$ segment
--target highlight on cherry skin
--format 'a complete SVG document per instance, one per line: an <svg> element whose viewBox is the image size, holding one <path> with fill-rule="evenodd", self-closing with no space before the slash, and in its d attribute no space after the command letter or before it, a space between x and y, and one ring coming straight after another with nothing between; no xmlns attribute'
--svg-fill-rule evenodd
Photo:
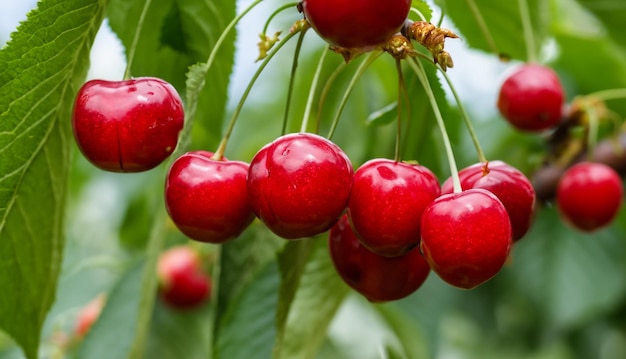
<svg viewBox="0 0 626 359"><path fill-rule="evenodd" d="M352 228L363 245L370 250L380 255L387 256L399 256L419 245L421 225L419 219L427 205L440 195L440 187L438 179L429 169L421 165L395 161L390 159L378 158L366 162L356 170L348 207L348 214Z"/></svg>
<svg viewBox="0 0 626 359"><path fill-rule="evenodd" d="M159 281L159 294L164 303L173 308L182 310L195 308L205 302L211 296L211 279L203 270L199 254L193 248L183 245L167 248L159 257L157 265L157 274Z"/></svg>
<svg viewBox="0 0 626 359"><path fill-rule="evenodd" d="M506 78L502 84L498 95L497 106L502 116L514 127L520 130L534 132L550 129L558 124L561 119L564 100L564 90L557 74L549 67L538 64L528 63L518 67Z"/></svg>
<svg viewBox="0 0 626 359"><path fill-rule="evenodd" d="M180 96L172 85L160 79L151 77L140 77L121 81L91 80L85 83L78 91L73 108L72 123L73 132L77 145L87 160L100 169L115 172L139 172L149 170L161 164L176 148L179 134L183 127L184 119L183 105Z"/></svg>
<svg viewBox="0 0 626 359"><path fill-rule="evenodd" d="M503 204L493 193L481 188L473 188L457 193L444 194L431 203L425 210L421 219L422 233L420 248L431 268L439 277L452 286L465 289L472 289L492 278L501 270L509 255L512 244L510 220Z"/></svg>
<svg viewBox="0 0 626 359"><path fill-rule="evenodd" d="M411 0L303 0L300 5L307 20L320 37L332 45L347 49L353 49L363 52L371 50L378 46L382 45L398 32L407 18L411 7Z"/></svg>
<svg viewBox="0 0 626 359"><path fill-rule="evenodd" d="M165 187L165 206L170 217L179 230L189 238L198 241L217 244L229 241L239 236L249 225L254 219L247 188L247 176L249 167L247 163L239 161L231 161L223 157L219 160L213 159L213 152L197 150L185 153L173 162L167 173Z"/></svg>
<svg viewBox="0 0 626 359"><path fill-rule="evenodd" d="M350 160L340 147L322 136L309 133L292 133L280 137L260 149L251 160L247 182L253 212L274 234L286 239L296 239L313 236L327 231L336 223L347 206L352 187L354 171Z"/></svg>
<svg viewBox="0 0 626 359"><path fill-rule="evenodd" d="M332 262L337 272L344 282L372 302L383 302L396 300L406 297L420 288L427 278L430 272L430 267L417 248L395 257L385 257L370 251L361 244L350 226L347 215L343 215L339 221L329 230L329 249Z"/></svg>
<svg viewBox="0 0 626 359"><path fill-rule="evenodd" d="M486 163L479 162L464 168L458 172L462 189L464 190L472 188L482 188L494 193L502 203L506 209L510 219L512 228L512 237L513 241L517 241L524 237L530 228L535 216L536 208L536 195L533 186L528 178L520 171L514 167L502 161L497 160ZM442 194L453 193L452 179L449 178L442 184Z"/></svg>
<svg viewBox="0 0 626 359"><path fill-rule="evenodd" d="M601 163L584 161L573 165L564 172L558 184L556 197L557 207L562 218L573 227L586 232L591 232L606 226L612 222L616 216L623 201L623 187L622 180L616 171L607 165Z"/></svg>

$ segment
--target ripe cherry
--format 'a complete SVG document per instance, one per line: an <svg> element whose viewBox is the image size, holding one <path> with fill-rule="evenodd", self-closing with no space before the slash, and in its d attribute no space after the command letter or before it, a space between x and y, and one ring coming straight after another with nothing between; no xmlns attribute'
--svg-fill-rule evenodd
<svg viewBox="0 0 626 359"><path fill-rule="evenodd" d="M157 272L160 283L159 289L161 296L165 303L175 308L184 309L195 307L203 303L211 295L211 281L209 276L202 271L199 255L190 246L177 246L168 249L161 254L158 261L157 268Z"/></svg>
<svg viewBox="0 0 626 359"><path fill-rule="evenodd" d="M385 257L370 251L361 244L352 230L346 214L331 229L329 233L329 249L333 263L339 275L349 286L373 302L382 302L395 300L403 298L411 294L421 287L430 272L430 267L417 249L412 250L400 256L394 257Z"/></svg>
<svg viewBox="0 0 626 359"><path fill-rule="evenodd" d="M220 160L212 159L213 153L205 151L193 151L185 154L175 160L170 167L166 178L165 191L165 204L170 217L180 231L190 238L199 241L213 243L223 243L238 237L254 218L250 203L246 181L249 165L239 161L230 161L224 158Z"/></svg>
<svg viewBox="0 0 626 359"><path fill-rule="evenodd" d="M422 233L421 250L432 269L446 282L453 286L466 289L471 289L485 282L497 274L503 266L509 254L512 243L511 236L511 225L505 208L494 194L484 189L478 188L456 193L445 194L438 198L427 207L422 217Z"/></svg>
<svg viewBox="0 0 626 359"><path fill-rule="evenodd" d="M536 207L536 198L534 189L528 178L519 170L502 161L492 161L487 163L477 163L459 171L459 176L461 180L461 186L463 190L474 188L482 188L494 193L502 203L506 209L510 219L512 228L512 239L516 241L522 238L528 231L533 221ZM451 179L449 177L442 186L442 193L451 193L453 192Z"/></svg>
<svg viewBox="0 0 626 359"><path fill-rule="evenodd" d="M138 172L152 169L164 161L175 149L184 120L183 105L177 92L169 83L157 78L144 77L121 81L90 80L79 89L74 105L72 123L74 136L81 151L92 164L104 170L116 172Z"/></svg>
<svg viewBox="0 0 626 359"><path fill-rule="evenodd" d="M440 195L440 186L437 178L429 169L423 166L400 162L387 159L374 159L367 162L355 171L353 186L348 206L348 212L352 227L363 245L375 253L386 256L397 256L405 253L420 243L420 218L427 205Z"/></svg>
<svg viewBox="0 0 626 359"><path fill-rule="evenodd" d="M353 168L347 156L338 146L323 137L308 133L286 134L262 148L251 161L248 176L248 187L253 211L269 229L279 236L288 239L294 239L312 236L326 231L334 225L346 208L353 181Z"/></svg>
<svg viewBox="0 0 626 359"><path fill-rule="evenodd" d="M503 117L515 128L528 131L539 131L548 129L557 125L561 118L564 99L564 91L557 74L551 68L537 64L524 64L518 68L506 78L501 87L497 103L498 108Z"/></svg>
<svg viewBox="0 0 626 359"><path fill-rule="evenodd" d="M621 178L612 168L605 164L590 162L580 162L566 170L557 186L557 202L558 208L563 218L574 227L587 232L593 231L607 225L615 218L623 200L623 186Z"/></svg>
<svg viewBox="0 0 626 359"><path fill-rule="evenodd" d="M74 336L77 338L81 338L85 336L89 331L98 318L104 306L106 297L103 295L99 295L84 306L80 310L77 317L74 328Z"/></svg>
<svg viewBox="0 0 626 359"><path fill-rule="evenodd" d="M398 32L407 18L411 5L411 0L303 0L301 4L306 19L321 37L330 44L347 49L358 49L362 51L368 51L383 44Z"/></svg>

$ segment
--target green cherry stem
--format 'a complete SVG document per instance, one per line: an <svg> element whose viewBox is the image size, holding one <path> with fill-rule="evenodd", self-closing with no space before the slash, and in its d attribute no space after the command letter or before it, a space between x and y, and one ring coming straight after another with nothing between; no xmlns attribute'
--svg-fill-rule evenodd
<svg viewBox="0 0 626 359"><path fill-rule="evenodd" d="M534 64L537 60L536 47L529 10L528 4L526 0L518 0L518 4L521 18L524 37L527 53L527 61Z"/></svg>
<svg viewBox="0 0 626 359"><path fill-rule="evenodd" d="M337 110L329 131L327 138L330 140L334 134L338 124L341 115L349 97L349 96L354 88L357 81L363 74L365 71L383 52L382 50L375 50L370 53L368 57L362 61L356 71L346 89Z"/></svg>
<svg viewBox="0 0 626 359"><path fill-rule="evenodd" d="M306 132L308 127L308 123L312 109L314 99L315 95L315 90L318 85L326 55L329 51L327 49L323 49L322 54L317 65L309 91L305 107L305 111L301 125L300 132Z"/></svg>
<svg viewBox="0 0 626 359"><path fill-rule="evenodd" d="M200 83L194 84L193 91L190 91L191 86L189 76L187 80L187 88L185 106L185 117L184 126L180 136L179 145L171 157L176 158L183 154L189 146L191 141L191 132L197 108L199 94L205 86L204 78L212 66L217 56L218 52L228 35L245 15L249 13L252 9L264 0L256 0L234 18L231 21L225 28L220 35L212 49L206 62L196 65L199 73L203 74L203 78Z"/></svg>
<svg viewBox="0 0 626 359"><path fill-rule="evenodd" d="M296 2L292 2L279 7L270 15L265 23L262 34L266 34L270 24L274 17L275 17L281 12L290 8L296 7L299 4Z"/></svg>
<svg viewBox="0 0 626 359"><path fill-rule="evenodd" d="M465 125L469 133L472 140L474 146L477 152L478 156L480 162L486 163L487 161L486 157L479 142L477 134L474 128L471 120L453 84L446 71L444 71L441 67L437 66L437 67L443 75L452 93L456 103L460 111Z"/></svg>
<svg viewBox="0 0 626 359"><path fill-rule="evenodd" d="M598 136L598 132L599 122L597 112L595 106L588 106L585 110L587 114L588 118L589 126L587 136L587 155L589 160L592 160L594 150L596 146Z"/></svg>
<svg viewBox="0 0 626 359"><path fill-rule="evenodd" d="M294 31L289 33L286 37L277 44L259 66L249 82L240 99L228 124L227 128L218 148L215 152L212 157L213 160L221 160L223 156L238 117L249 94L253 86L258 78L269 62L280 49L295 35L301 31Z"/></svg>
<svg viewBox="0 0 626 359"><path fill-rule="evenodd" d="M626 88L616 88L614 89L608 89L595 92L589 94L584 97L597 99L605 101L619 99L626 98Z"/></svg>
<svg viewBox="0 0 626 359"><path fill-rule="evenodd" d="M328 94L334 83L336 79L339 75L344 69L347 65L346 61L342 61L338 67L331 74L327 80L321 93L318 105L318 111L316 121L316 126L315 133L319 133L320 127L322 110L326 100Z"/></svg>
<svg viewBox="0 0 626 359"><path fill-rule="evenodd" d="M412 12L416 14L420 19L422 21L427 21L427 20L423 13L416 8L415 7L411 7L410 12Z"/></svg>
<svg viewBox="0 0 626 359"><path fill-rule="evenodd" d="M492 51L496 54L501 55L498 49L494 39L479 9L474 0L466 0L466 2L475 19L477 23L479 28Z"/></svg>
<svg viewBox="0 0 626 359"><path fill-rule="evenodd" d="M152 0L146 0L138 21L136 29L128 54L127 62L125 70L123 77L126 80L131 78L131 68L134 58L136 50L146 16Z"/></svg>
<svg viewBox="0 0 626 359"><path fill-rule="evenodd" d="M287 93L286 105L285 107L281 133L282 135L286 134L289 114L293 92L294 83L295 83L296 72L298 65L298 61L304 37L306 30L310 27L306 26L300 31L299 30L300 35L295 49L290 76Z"/></svg>
<svg viewBox="0 0 626 359"><path fill-rule="evenodd" d="M421 62L418 58L412 58L412 61L408 61L423 86L428 99L430 103L437 122L438 127L441 133L446 154L449 164L453 186L454 193L459 193L462 191L456 162L449 137L447 132L443 118L434 94L432 90L424 68Z"/></svg>
<svg viewBox="0 0 626 359"><path fill-rule="evenodd" d="M409 104L408 97L406 89L406 85L403 74L402 69L401 60L396 58L396 68L398 75L398 98L397 100L396 139L394 154L394 160L397 162L401 160L401 156L402 124L402 107L403 101L406 101L407 110L408 112ZM411 118L410 117L407 113L407 118Z"/></svg>

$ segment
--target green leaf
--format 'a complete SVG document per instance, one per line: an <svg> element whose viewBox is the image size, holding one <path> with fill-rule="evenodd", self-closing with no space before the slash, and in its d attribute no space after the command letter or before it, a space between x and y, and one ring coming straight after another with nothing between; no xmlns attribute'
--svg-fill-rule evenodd
<svg viewBox="0 0 626 359"><path fill-rule="evenodd" d="M469 5L469 0L454 1L450 0L438 0L436 1L444 10L445 15L449 17L460 32L461 39L470 46L496 55L503 54L509 57L521 60L527 60L528 56L522 29L522 24L518 1L482 0L472 0L475 4L486 25L487 30L496 46L498 52L491 46L487 36L480 29L480 23ZM548 6L550 2L539 0L527 0L534 38L535 52L539 50L547 39L550 8Z"/></svg>
<svg viewBox="0 0 626 359"><path fill-rule="evenodd" d="M611 40L626 48L626 39L623 35L623 19L626 18L626 3L620 0L601 1L593 0L578 0L578 3L594 14L604 25L609 34Z"/></svg>
<svg viewBox="0 0 626 359"><path fill-rule="evenodd" d="M265 264L247 284L241 291L239 295L231 301L227 312L219 323L219 333L214 358L219 359L233 359L270 358L275 337L275 324L276 308L280 283L277 262L272 261Z"/></svg>
<svg viewBox="0 0 626 359"><path fill-rule="evenodd" d="M370 114L367 119L367 124L377 126L382 125L386 125L392 122L397 119L397 102L394 102Z"/></svg>
<svg viewBox="0 0 626 359"><path fill-rule="evenodd" d="M516 244L511 271L520 289L529 296L550 328L563 329L584 325L588 319L609 311L619 305L626 295L626 282L622 279L626 268L623 259L626 255L626 244L621 236L612 228L595 232L591 235L576 231L563 224L556 209L542 209L538 214L537 220L528 236Z"/></svg>
<svg viewBox="0 0 626 359"><path fill-rule="evenodd" d="M275 358L296 359L315 358L326 337L327 330L336 312L349 292L349 288L337 274L329 254L326 236L315 238L313 252L309 260L306 264L296 295L291 305L285 328L282 346L275 351Z"/></svg>
<svg viewBox="0 0 626 359"><path fill-rule="evenodd" d="M235 17L235 2L228 0L202 1L188 0L168 0L152 1L141 29L136 28L146 0L111 0L108 15L112 29L116 32L129 52L136 31L141 31L131 69L133 76L153 76L162 78L176 87L183 97L186 90L186 74L189 67L200 62L206 62L219 37L227 26L229 20ZM203 74L208 85L198 89L198 108L193 117L199 119L193 128L195 147L216 146L221 136L222 122L227 101L229 78L234 61L234 44L235 36L232 32L223 43L208 73Z"/></svg>
<svg viewBox="0 0 626 359"><path fill-rule="evenodd" d="M37 9L29 14L27 21L20 25L7 45L0 52L0 132L0 286L7 295L0 296L0 327L16 340L29 358L36 358L42 324L54 299L64 243L63 227L71 147L70 117L74 94L84 80L88 66L89 51L103 17L105 1L85 0L73 0L61 1L45 0L39 2Z"/></svg>
<svg viewBox="0 0 626 359"><path fill-rule="evenodd" d="M384 305L373 305L385 320L385 322L394 334L397 339L398 343L389 343L387 348L390 353L397 354L394 356L390 356L390 358L407 358L416 359L433 357L428 354L426 341L419 327L412 321L394 306Z"/></svg>

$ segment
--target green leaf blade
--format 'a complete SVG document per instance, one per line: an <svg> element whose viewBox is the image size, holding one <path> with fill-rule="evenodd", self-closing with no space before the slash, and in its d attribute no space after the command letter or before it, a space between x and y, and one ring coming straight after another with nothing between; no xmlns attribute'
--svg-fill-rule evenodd
<svg viewBox="0 0 626 359"><path fill-rule="evenodd" d="M28 358L36 358L42 325L54 299L64 243L63 224L71 148L70 119L74 93L83 81L86 74L90 48L103 17L104 1L83 0L57 1L40 1L38 8L29 14L27 21L20 25L7 45L0 52L0 117L0 220L0 287L13 295L0 297L0 327L15 339Z"/></svg>

